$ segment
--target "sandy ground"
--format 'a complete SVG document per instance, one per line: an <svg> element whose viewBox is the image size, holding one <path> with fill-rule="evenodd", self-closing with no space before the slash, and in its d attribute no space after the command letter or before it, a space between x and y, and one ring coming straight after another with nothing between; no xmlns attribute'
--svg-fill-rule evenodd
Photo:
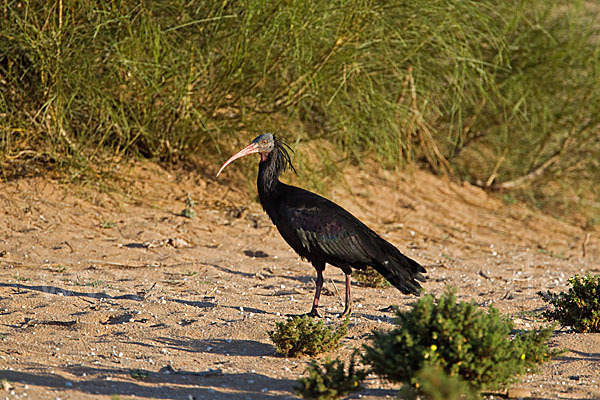
<svg viewBox="0 0 600 400"><path fill-rule="evenodd" d="M47 178L24 179L0 185L0 380L0 399L150 399L263 399L292 398L295 380L303 374L307 359L287 359L276 354L266 333L287 314L308 312L312 301L315 271L288 248L254 199L236 190L229 174L217 183L192 173L170 173L148 163L134 168L130 187L142 196L126 198L93 192L80 193L82 188L62 185ZM508 206L474 187L449 182L417 170L411 175L382 172L369 176L357 170L348 170L346 183L326 195L344 206L429 270L425 291L440 295L448 285L456 287L459 298L487 305L491 303L513 319L518 328L531 328L540 324L537 314L545 305L536 294L539 290L565 291L569 277L577 273L600 273L600 233L592 232L583 257L584 230L514 205ZM600 334L576 334L564 329L556 331L552 343L569 351L513 387L517 396L541 399L600 399ZM390 304L408 307L416 298L402 295L393 288L377 289L353 286L354 310L348 335L333 356L347 357L375 329L392 328ZM331 322L344 307L337 291L343 292L343 273L328 266L321 314ZM378 399L394 396L397 387L370 376L365 389L351 398ZM196 219L181 217L187 191L196 201Z"/></svg>

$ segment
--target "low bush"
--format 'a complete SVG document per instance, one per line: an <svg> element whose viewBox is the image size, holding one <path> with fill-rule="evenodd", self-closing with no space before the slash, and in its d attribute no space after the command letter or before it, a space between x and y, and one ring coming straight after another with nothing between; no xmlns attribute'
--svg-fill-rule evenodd
<svg viewBox="0 0 600 400"><path fill-rule="evenodd" d="M324 326L323 321L315 321L314 317L304 316L294 316L283 322L276 323L276 329L268 332L269 336L275 345L277 352L283 355L293 357L304 355L312 356L329 351L338 347L340 339L347 335L349 319L348 317L339 325L335 328L332 326Z"/></svg>
<svg viewBox="0 0 600 400"><path fill-rule="evenodd" d="M557 321L564 326L570 326L577 332L600 332L600 275L591 276L589 275L583 277L576 275L569 279L570 287L568 293L562 292L558 294L548 292L538 292L539 295L548 303L554 307L542 314L548 319Z"/></svg>
<svg viewBox="0 0 600 400"><path fill-rule="evenodd" d="M426 367L433 367L441 369L450 377L458 377L467 382L476 390L493 390L503 388L516 379L516 375L522 375L559 353L549 349L546 343L553 332L552 325L537 331L518 333L512 337L513 323L507 318L501 317L497 309L490 307L486 312L471 302L457 302L454 292L447 292L436 301L433 296L428 295L420 299L410 311L398 312L397 319L398 327L389 332L377 331L372 338L372 344L364 346L363 362L371 366L373 372L391 381L415 384L419 373Z"/></svg>
<svg viewBox="0 0 600 400"><path fill-rule="evenodd" d="M448 291L437 300L429 294L418 300L411 311L397 311L398 327L388 332L376 331L371 339L371 345L364 345L361 361L367 368L363 370L357 369L353 358L347 374L342 361L327 361L322 367L313 362L308 368L309 377L300 379L296 393L305 398L331 399L349 394L345 391L360 385L357 379L365 377L367 373L374 373L390 381L404 383L401 395L410 399L422 398L431 400L446 399L477 399L481 390L494 390L504 388L520 375L533 371L540 364L561 353L561 351L550 349L547 343L555 326L548 326L537 331L514 332L512 322L506 317L502 317L494 306L484 310L472 302L457 302L454 291Z"/></svg>
<svg viewBox="0 0 600 400"><path fill-rule="evenodd" d="M308 377L300 378L297 385L294 389L295 394L306 399L314 399L325 400L334 399L348 395L353 392L360 390L361 387L360 382L366 377L367 373L365 370L357 369L354 355L353 355L346 373L345 363L337 359L333 360L327 359L324 363L320 364L315 361L311 361L310 365L307 367Z"/></svg>

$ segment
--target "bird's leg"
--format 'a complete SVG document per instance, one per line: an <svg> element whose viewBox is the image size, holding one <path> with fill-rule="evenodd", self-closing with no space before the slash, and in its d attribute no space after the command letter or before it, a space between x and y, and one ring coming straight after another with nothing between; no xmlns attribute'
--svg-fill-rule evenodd
<svg viewBox="0 0 600 400"><path fill-rule="evenodd" d="M314 317L319 317L319 315L317 311L320 295L322 289L323 283L323 269L317 268L317 274L316 287L315 296L313 301L313 305L311 311L306 315Z"/></svg>
<svg viewBox="0 0 600 400"><path fill-rule="evenodd" d="M345 282L346 286L345 297L345 307L343 312L340 316L340 318L345 317L350 314L351 314L352 309L351 304L350 285L351 287L351 275L349 274L345 274Z"/></svg>

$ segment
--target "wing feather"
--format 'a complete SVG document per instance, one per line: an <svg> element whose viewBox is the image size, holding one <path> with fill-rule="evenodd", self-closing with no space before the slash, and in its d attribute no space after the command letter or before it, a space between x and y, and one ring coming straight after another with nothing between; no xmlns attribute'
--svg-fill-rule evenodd
<svg viewBox="0 0 600 400"><path fill-rule="evenodd" d="M285 210L286 217L284 218L287 226L280 229L288 242L294 247L293 238L286 238L293 232L297 236L300 249L294 248L302 255L302 250L309 252L314 256L319 256L323 261L335 264L342 261L347 264L369 262L371 258L361 242L365 242L358 237L363 233L360 228L364 226L357 226L357 222L362 225L359 221L335 204L336 209L328 212L321 207L311 207L303 204L295 207L290 207L289 203ZM288 230L288 235L283 233Z"/></svg>

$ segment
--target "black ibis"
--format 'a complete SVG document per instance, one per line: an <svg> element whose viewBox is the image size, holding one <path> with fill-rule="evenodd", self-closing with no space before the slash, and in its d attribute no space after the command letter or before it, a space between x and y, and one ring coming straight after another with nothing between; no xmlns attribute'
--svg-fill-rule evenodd
<svg viewBox="0 0 600 400"><path fill-rule="evenodd" d="M289 146L280 141L272 134L266 133L257 137L246 147L227 160L218 171L217 177L227 165L244 156L256 153L260 154L260 160L257 184L260 203L286 242L303 258L311 262L317 272L316 289L312 308L308 315L318 316L317 310L323 282L323 272L327 263L340 268L345 274L345 307L342 316L351 313L350 286L350 276L353 268L362 269L370 266L380 273L394 286L403 293L418 295L421 287L417 281L425 281L425 268L415 261L404 255L394 246L385 240L346 210L328 199L306 190L279 182L279 175L288 168L295 171L288 152Z"/></svg>

